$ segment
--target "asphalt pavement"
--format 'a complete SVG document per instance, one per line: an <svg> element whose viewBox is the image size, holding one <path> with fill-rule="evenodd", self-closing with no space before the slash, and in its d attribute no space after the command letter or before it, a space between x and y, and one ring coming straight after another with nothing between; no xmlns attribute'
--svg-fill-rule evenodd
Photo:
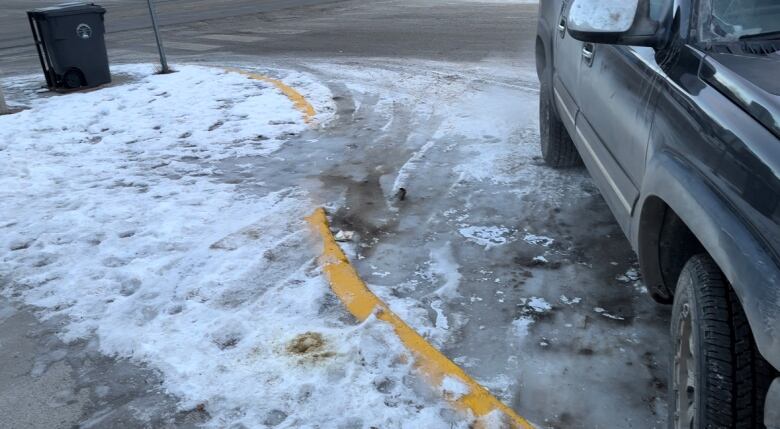
<svg viewBox="0 0 780 429"><path fill-rule="evenodd" d="M265 62L278 59L374 57L407 58L442 61L477 61L490 57L499 57L516 64L531 64L533 58L536 6L451 2L407 4L401 7L394 1L378 0L365 2L322 0L273 1L225 0L220 2L170 0L159 3L158 14L162 25L163 41L170 56L191 61L218 61L230 54L237 58L244 55ZM101 4L106 7L107 42L110 60L115 63L133 61L156 61L156 48L145 1L109 0ZM0 75L35 71L39 66L25 12L30 6L45 6L52 2L12 0L0 13Z"/></svg>
<svg viewBox="0 0 780 429"><path fill-rule="evenodd" d="M339 0L267 0L263 1L243 0L224 0L220 1L198 0L191 1L179 0L155 0L153 4L159 16L159 25L189 24L200 21L249 15L337 2ZM46 0L8 0L3 11L0 11L0 47L19 47L28 45L30 30L25 11L58 4L59 3ZM108 9L106 16L106 28L108 33L151 28L150 15L146 0L129 1L125 0L106 0L98 3Z"/></svg>

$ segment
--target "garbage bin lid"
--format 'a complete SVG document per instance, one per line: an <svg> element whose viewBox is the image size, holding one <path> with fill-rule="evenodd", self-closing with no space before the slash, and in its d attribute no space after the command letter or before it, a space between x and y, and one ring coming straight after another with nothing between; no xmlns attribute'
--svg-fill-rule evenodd
<svg viewBox="0 0 780 429"><path fill-rule="evenodd" d="M69 2L47 7L39 8L28 11L28 14L43 18L88 13L99 13L103 14L107 11L102 7L93 3L75 2Z"/></svg>

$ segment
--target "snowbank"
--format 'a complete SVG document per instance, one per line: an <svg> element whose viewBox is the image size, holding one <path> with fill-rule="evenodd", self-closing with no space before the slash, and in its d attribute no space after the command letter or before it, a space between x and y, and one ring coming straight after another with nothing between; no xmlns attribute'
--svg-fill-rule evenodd
<svg viewBox="0 0 780 429"><path fill-rule="evenodd" d="M282 94L260 82L212 68L182 66L174 75L150 75L150 66L127 66L118 70L133 76L130 83L90 92L36 99L29 110L0 118L0 279L0 292L41 308L41 317L68 316L61 335L66 340L95 339L104 353L148 363L162 372L167 390L182 398L182 408L204 407L213 426L337 427L352 426L451 428L467 424L448 421L453 415L440 398L416 382L403 348L385 326L372 320L354 326L330 292L314 260L318 249L302 219L313 209L306 193L295 186L274 193L250 192L263 186L247 174L254 166L239 164L229 177L214 166L218 160L271 154L306 127L300 114ZM246 177L241 188L230 176Z"/></svg>

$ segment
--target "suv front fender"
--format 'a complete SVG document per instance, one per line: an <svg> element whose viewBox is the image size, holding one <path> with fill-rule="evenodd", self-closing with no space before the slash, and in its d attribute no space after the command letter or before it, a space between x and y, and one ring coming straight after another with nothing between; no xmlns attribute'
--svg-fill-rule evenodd
<svg viewBox="0 0 780 429"><path fill-rule="evenodd" d="M765 249L731 206L685 158L665 148L654 153L648 161L640 198L632 222L630 232L631 241L637 251L648 288L663 285L659 259L658 238L651 226L661 220L648 218L657 216L653 210L644 210L659 199L675 212L718 265L732 286L741 303L746 314L755 340L760 352L776 369L780 369L780 268L769 252ZM664 285L673 291L675 285Z"/></svg>

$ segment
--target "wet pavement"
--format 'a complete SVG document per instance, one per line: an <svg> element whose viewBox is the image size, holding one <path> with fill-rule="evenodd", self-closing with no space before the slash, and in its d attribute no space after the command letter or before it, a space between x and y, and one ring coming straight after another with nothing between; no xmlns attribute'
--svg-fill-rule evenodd
<svg viewBox="0 0 780 429"><path fill-rule="evenodd" d="M76 426L84 428L119 427L194 427L207 420L207 416L197 410L177 411L177 400L160 389L161 379L156 371L141 364L101 355L96 339L65 343L56 336L62 323L57 320L40 321L35 315L35 309L14 304L0 297L0 381L0 428L68 428Z"/></svg>
<svg viewBox="0 0 780 429"><path fill-rule="evenodd" d="M643 288L633 253L585 169L554 171L541 163L538 146L538 85L532 63L536 6L493 2L439 1L407 2L398 0L366 2L350 1L270 13L206 20L166 27L172 61L238 65L272 74L291 69L310 75L331 90L330 119L290 141L271 156L236 159L213 166L214 180L231 182L259 196L297 184L330 210L334 228L357 232L354 242L344 244L363 279L400 315L473 376L522 415L540 426L555 428L664 428L669 308L655 304ZM137 419L133 424L187 426L206 416L175 410L175 400L157 389L158 375L149 367L97 355L93 343L63 344L56 339L56 322L37 322L28 308L15 309L6 301L0 303L1 324L0 363L16 362L13 372L0 372L4 387L12 379L21 390L39 398L19 413L15 394L0 394L0 407L18 416L46 416L45 407L61 410L59 421L29 420L29 427L67 427L106 416ZM109 35L110 55L115 62L155 60L148 32L135 30ZM28 53L8 55L0 48L4 75L36 72L36 59ZM11 101L24 96L10 88Z"/></svg>

